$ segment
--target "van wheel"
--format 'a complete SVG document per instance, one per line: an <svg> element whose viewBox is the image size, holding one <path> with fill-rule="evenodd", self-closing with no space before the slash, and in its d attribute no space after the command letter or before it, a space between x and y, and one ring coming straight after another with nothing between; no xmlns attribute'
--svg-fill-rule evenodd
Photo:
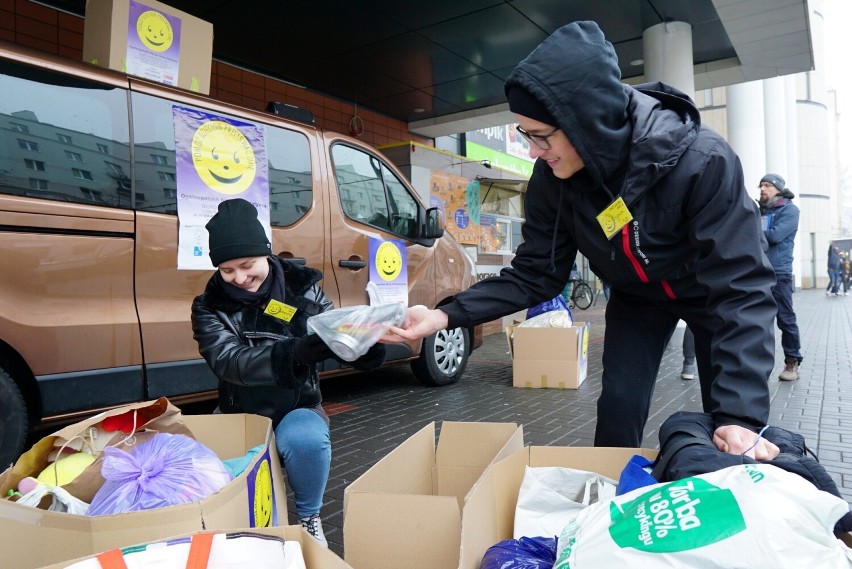
<svg viewBox="0 0 852 569"><path fill-rule="evenodd" d="M24 447L28 433L28 415L26 403L18 386L4 370L0 367L0 417L3 417L0 421L0 471L3 471L17 460Z"/></svg>
<svg viewBox="0 0 852 569"><path fill-rule="evenodd" d="M462 326L451 330L441 330L423 340L420 357L411 363L411 368L418 379L427 386L444 386L457 383L466 367L469 357L470 347L468 330Z"/></svg>

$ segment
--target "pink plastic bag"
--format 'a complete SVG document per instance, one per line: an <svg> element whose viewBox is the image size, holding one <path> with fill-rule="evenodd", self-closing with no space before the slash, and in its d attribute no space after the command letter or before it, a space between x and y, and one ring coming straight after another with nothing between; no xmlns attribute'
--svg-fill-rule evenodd
<svg viewBox="0 0 852 569"><path fill-rule="evenodd" d="M194 439L181 435L158 433L148 440L126 451L116 447L106 447L101 473L106 481L95 495L87 511L90 516L115 514L182 504L198 501L218 491L233 478L216 454Z"/></svg>

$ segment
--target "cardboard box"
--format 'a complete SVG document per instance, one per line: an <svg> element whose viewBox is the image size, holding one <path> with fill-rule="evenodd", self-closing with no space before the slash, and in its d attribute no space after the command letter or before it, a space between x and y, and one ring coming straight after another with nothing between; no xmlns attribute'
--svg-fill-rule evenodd
<svg viewBox="0 0 852 569"><path fill-rule="evenodd" d="M523 428L510 423L462 423L445 421L442 425L439 444L435 446L435 422L431 423L405 441L345 489L344 498L344 549L346 562L356 569L453 569L458 568L463 506L467 493L490 464L523 448Z"/></svg>
<svg viewBox="0 0 852 569"><path fill-rule="evenodd" d="M499 542L513 537L514 515L520 488L526 467L566 467L598 473L616 480L631 456L639 454L653 460L658 451L649 449L592 447L528 447L492 465L482 476L467 496L462 516L460 569L478 569L482 558L488 548Z"/></svg>
<svg viewBox="0 0 852 569"><path fill-rule="evenodd" d="M246 414L219 414L215 415L184 416L183 421L199 441L210 448L222 459L244 456L248 450L260 445L264 447L242 474L217 493L199 502L117 515L89 517L32 508L0 499L0 515L4 539L15 546L6 548L2 565L19 569L38 567L137 543L154 541L193 531L252 527L259 523L286 524L288 519L283 475L275 445L271 421L264 417Z"/></svg>
<svg viewBox="0 0 852 569"><path fill-rule="evenodd" d="M274 536L293 541L297 541L301 546L307 569L352 569L342 559L329 549L322 547L299 525L268 528L248 528L241 530L236 530ZM64 569L72 564L93 557L87 556L46 566L40 569ZM193 532L174 537L190 537L200 532Z"/></svg>
<svg viewBox="0 0 852 569"><path fill-rule="evenodd" d="M209 95L212 59L213 27L210 23L154 0L87 0L84 27L83 61L166 84Z"/></svg>
<svg viewBox="0 0 852 569"><path fill-rule="evenodd" d="M577 389L587 377L589 331L591 326L585 322L575 322L572 328L542 328L510 326L505 330L513 363L513 387L540 388Z"/></svg>

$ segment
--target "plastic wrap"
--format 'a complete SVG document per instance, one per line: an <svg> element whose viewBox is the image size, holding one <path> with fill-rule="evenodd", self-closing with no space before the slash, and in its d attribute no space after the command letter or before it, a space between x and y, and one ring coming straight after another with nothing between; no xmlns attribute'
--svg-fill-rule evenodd
<svg viewBox="0 0 852 569"><path fill-rule="evenodd" d="M392 326L401 326L406 316L406 307L398 302L373 306L357 306L330 310L307 319L307 329L316 333L337 356L346 361L353 361L364 355L388 330Z"/></svg>

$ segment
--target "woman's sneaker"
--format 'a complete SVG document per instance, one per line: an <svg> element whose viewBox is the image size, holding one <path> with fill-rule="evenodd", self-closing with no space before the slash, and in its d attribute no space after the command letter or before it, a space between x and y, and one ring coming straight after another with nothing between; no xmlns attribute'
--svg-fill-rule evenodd
<svg viewBox="0 0 852 569"><path fill-rule="evenodd" d="M305 530L323 547L328 548L328 543L324 535L320 515L316 514L315 515L299 518L300 523Z"/></svg>
<svg viewBox="0 0 852 569"><path fill-rule="evenodd" d="M682 379L687 380L693 380L697 372L696 363L689 364L685 362L683 366L682 371L680 375Z"/></svg>

